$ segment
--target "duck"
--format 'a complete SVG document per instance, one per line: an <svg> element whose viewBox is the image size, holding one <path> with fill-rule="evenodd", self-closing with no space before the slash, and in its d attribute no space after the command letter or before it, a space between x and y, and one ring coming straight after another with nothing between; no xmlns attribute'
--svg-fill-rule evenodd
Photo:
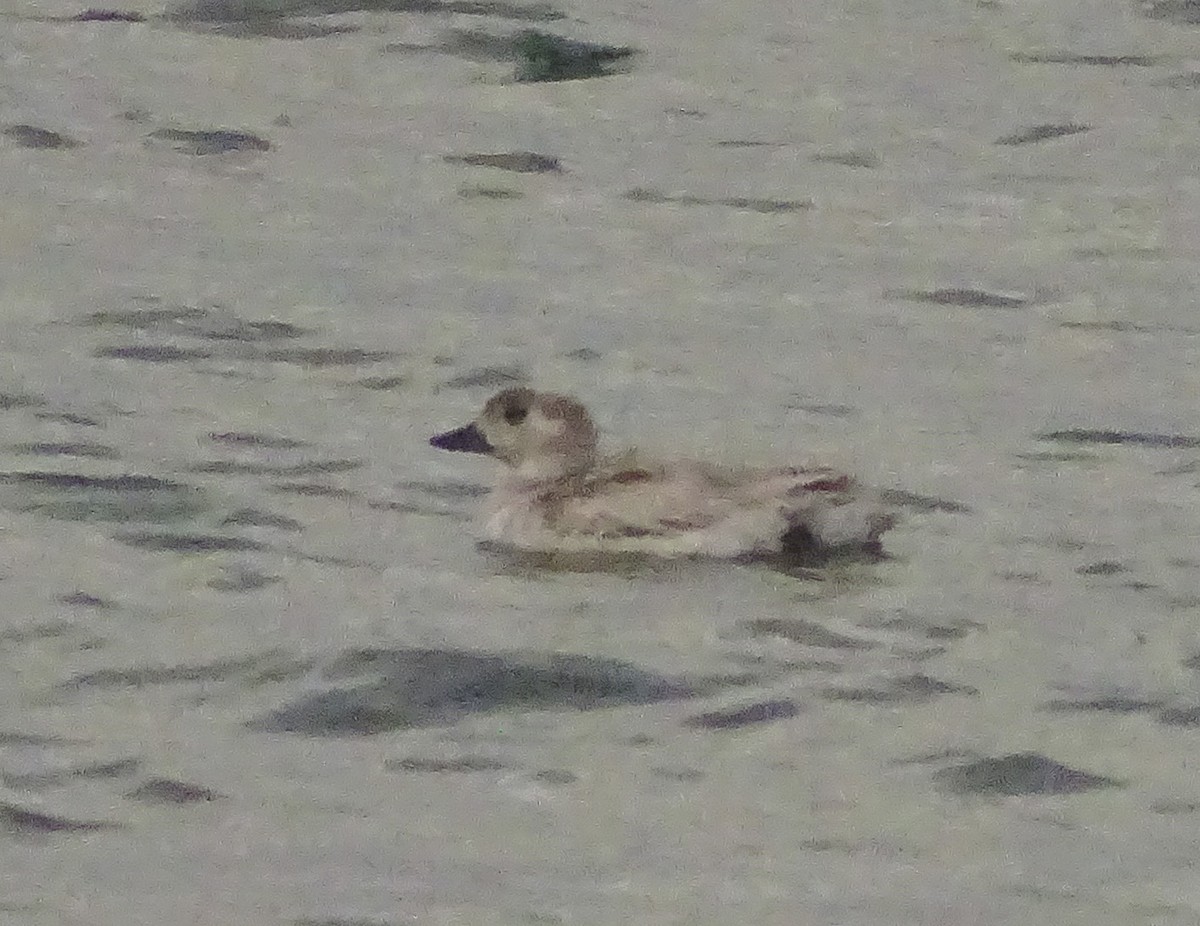
<svg viewBox="0 0 1200 926"><path fill-rule="evenodd" d="M875 492L861 488L851 476L826 466L728 467L697 461L644 459L635 449L606 456L599 452L599 432L584 404L569 396L517 386L493 394L473 422L433 436L429 443L440 450L487 455L505 465L485 503L481 539L489 545L529 553L644 555L663 558L705 557L720 558L791 557L806 559L847 551L882 558L881 537L896 521Z"/></svg>

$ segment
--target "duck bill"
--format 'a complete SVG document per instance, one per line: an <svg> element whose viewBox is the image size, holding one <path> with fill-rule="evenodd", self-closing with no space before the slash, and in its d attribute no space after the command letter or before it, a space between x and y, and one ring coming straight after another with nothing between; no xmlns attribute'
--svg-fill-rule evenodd
<svg viewBox="0 0 1200 926"><path fill-rule="evenodd" d="M478 427L473 423L435 436L430 439L430 444L437 448L450 451L486 454L494 454L494 448L486 439Z"/></svg>

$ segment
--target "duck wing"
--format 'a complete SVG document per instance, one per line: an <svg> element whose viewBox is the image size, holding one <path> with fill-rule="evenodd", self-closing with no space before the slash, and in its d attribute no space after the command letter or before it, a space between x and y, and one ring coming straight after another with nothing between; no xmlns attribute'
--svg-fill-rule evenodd
<svg viewBox="0 0 1200 926"><path fill-rule="evenodd" d="M721 520L733 502L724 488L691 471L657 465L628 465L608 469L594 474L576 491L558 500L553 520L560 530L613 537L646 538L673 536L684 532L708 529Z"/></svg>
<svg viewBox="0 0 1200 926"><path fill-rule="evenodd" d="M876 549L879 537L892 523L871 493L865 493L847 475L828 468L734 469L687 461L652 464L631 454L603 461L583 477L559 482L536 497L537 518L546 533L536 543L564 548L666 556L701 555L722 557L787 553L858 545Z"/></svg>
<svg viewBox="0 0 1200 926"><path fill-rule="evenodd" d="M561 536L594 538L611 547L663 555L696 554L724 556L781 552L786 547L785 536L799 525L819 536L813 528L815 508L847 493L851 480L830 470L733 470L696 463L642 464L624 457L621 465L607 465L592 472L586 480L547 502L549 524Z"/></svg>

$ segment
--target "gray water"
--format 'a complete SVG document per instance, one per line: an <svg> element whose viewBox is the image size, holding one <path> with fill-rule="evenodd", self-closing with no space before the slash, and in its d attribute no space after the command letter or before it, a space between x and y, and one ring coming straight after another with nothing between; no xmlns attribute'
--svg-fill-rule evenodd
<svg viewBox="0 0 1200 926"><path fill-rule="evenodd" d="M796 924L1188 924L1200 921L1200 634L1200 376L1196 287L1200 255L1199 28L1187 3L658 4L381 8L349 3L253 5L199 3L139 22L67 22L80 8L49 0L9 8L0 33L0 603L0 921L16 924ZM884 561L802 570L701 562L570 572L477 549L470 520L493 473L485 461L437 453L426 438L469 417L494 389L517 381L569 392L588 402L611 444L748 464L830 459L889 491L903 514ZM635 52L577 80L531 81L507 37L526 28Z"/></svg>

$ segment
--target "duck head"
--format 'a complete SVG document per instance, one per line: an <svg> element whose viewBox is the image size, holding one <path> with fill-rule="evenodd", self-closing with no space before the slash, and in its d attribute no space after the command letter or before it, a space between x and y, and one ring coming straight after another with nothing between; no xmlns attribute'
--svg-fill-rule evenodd
<svg viewBox="0 0 1200 926"><path fill-rule="evenodd" d="M586 409L576 400L557 394L539 393L527 388L505 389L488 400L479 416L470 424L435 436L429 441L433 446L445 450L486 454L496 457L524 476L537 479L556 478L587 471L596 463L597 431Z"/></svg>

